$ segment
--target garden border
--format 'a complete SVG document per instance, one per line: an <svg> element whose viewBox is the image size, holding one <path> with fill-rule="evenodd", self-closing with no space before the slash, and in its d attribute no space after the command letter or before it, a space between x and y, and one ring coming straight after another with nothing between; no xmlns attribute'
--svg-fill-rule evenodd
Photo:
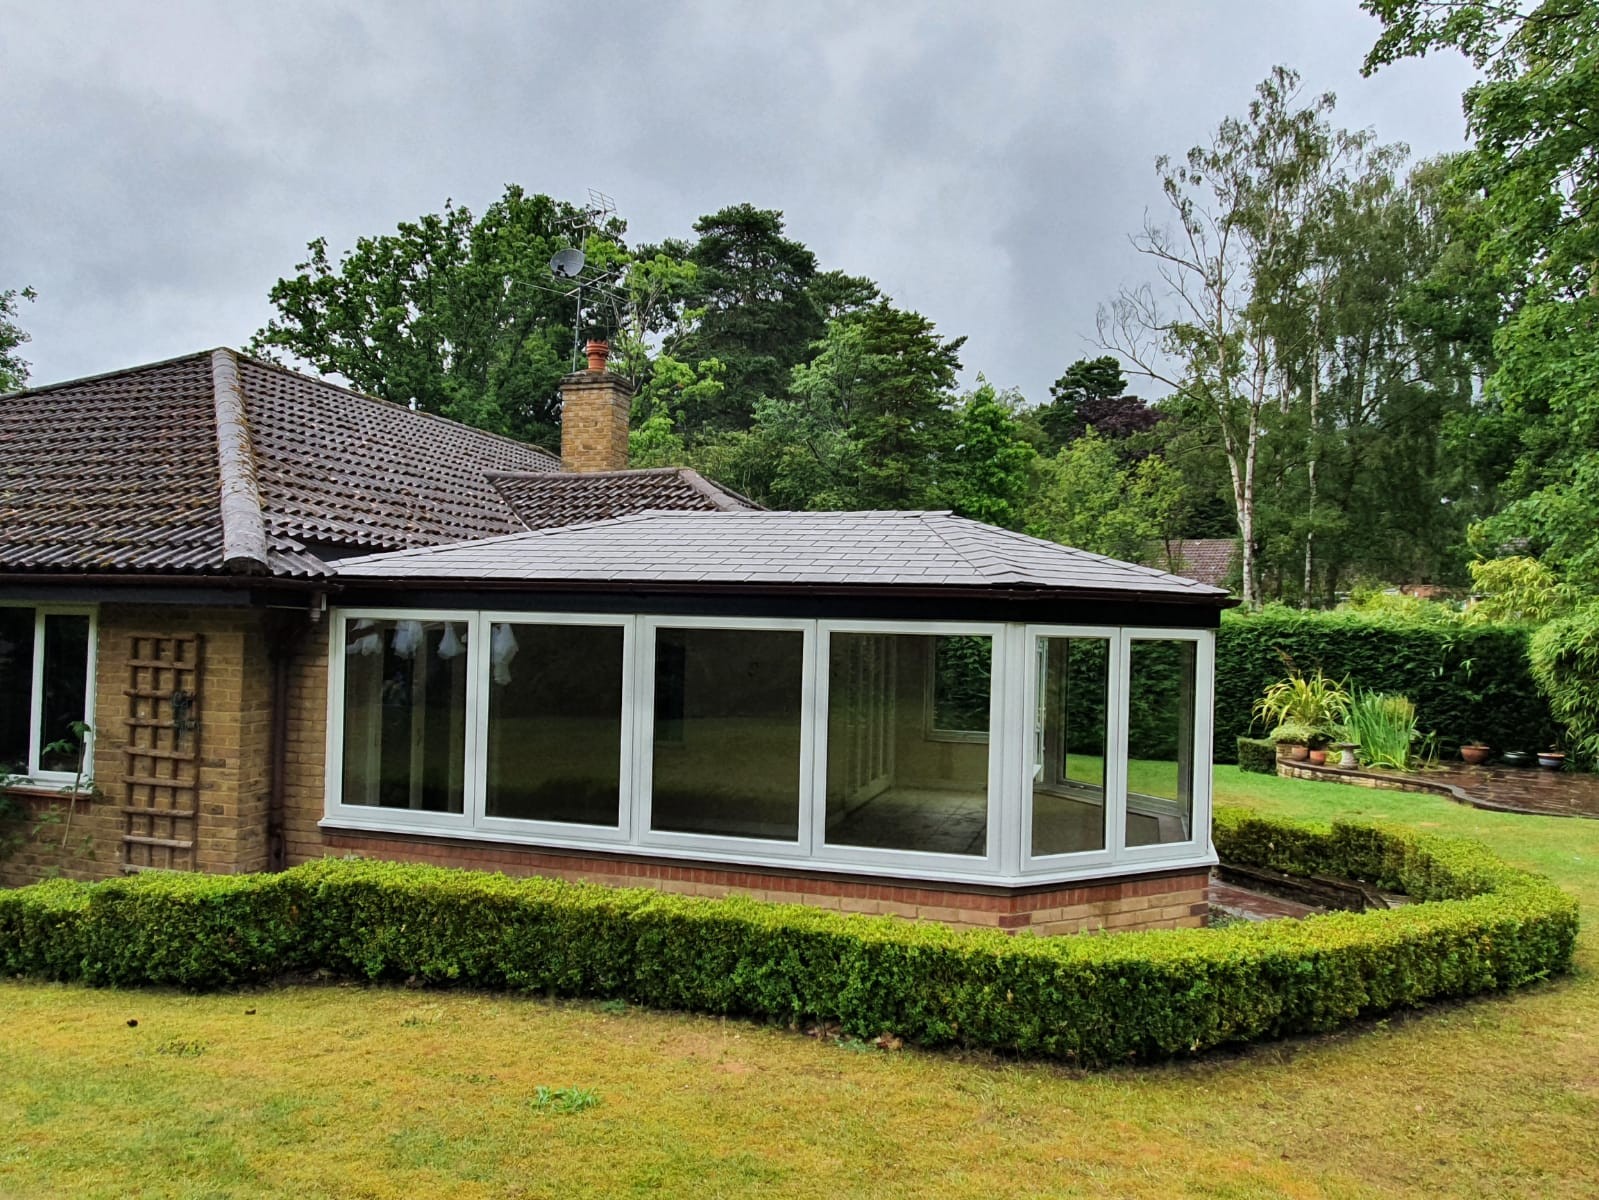
<svg viewBox="0 0 1599 1200"><path fill-rule="evenodd" d="M293 973L624 999L648 1005L782 1021L835 1021L853 1037L891 1032L925 1045L966 1045L1091 1065L1154 1060L1265 1038L1333 1030L1365 1015L1528 984L1571 969L1578 906L1546 879L1509 867L1477 844L1371 825L1311 826L1225 809L1216 814L1215 841L1223 859L1299 874L1339 874L1412 895L1418 903L1391 910L1219 928L1045 938L976 931L733 898L720 900L375 861L327 859L272 875L222 876L154 873L90 884L58 880L0 893L0 973L116 986L159 984L201 989L263 983Z"/></svg>

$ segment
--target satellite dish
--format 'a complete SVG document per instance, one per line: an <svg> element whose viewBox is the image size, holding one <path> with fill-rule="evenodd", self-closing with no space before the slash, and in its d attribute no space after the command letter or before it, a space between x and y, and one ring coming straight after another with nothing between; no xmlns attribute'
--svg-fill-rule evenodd
<svg viewBox="0 0 1599 1200"><path fill-rule="evenodd" d="M550 260L549 267L555 277L560 279L575 278L580 274L585 264L585 256L581 250L574 248L566 248L555 253Z"/></svg>

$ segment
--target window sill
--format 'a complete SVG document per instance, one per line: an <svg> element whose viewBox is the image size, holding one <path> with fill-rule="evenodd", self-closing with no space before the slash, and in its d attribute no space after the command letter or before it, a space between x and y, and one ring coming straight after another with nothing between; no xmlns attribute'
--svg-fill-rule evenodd
<svg viewBox="0 0 1599 1200"><path fill-rule="evenodd" d="M75 802L91 803L96 797L92 786L84 786L74 792L70 782L58 785L36 780L26 780L0 787L0 793L20 800L37 803L67 800L71 798Z"/></svg>

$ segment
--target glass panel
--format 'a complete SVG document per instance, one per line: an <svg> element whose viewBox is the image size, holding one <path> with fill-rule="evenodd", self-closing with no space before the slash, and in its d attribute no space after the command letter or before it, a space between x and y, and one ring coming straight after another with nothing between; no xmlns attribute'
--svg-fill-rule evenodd
<svg viewBox="0 0 1599 1200"><path fill-rule="evenodd" d="M350 618L346 627L343 751L343 804L455 813L463 813L466 736L467 623L463 621L381 620Z"/></svg>
<svg viewBox="0 0 1599 1200"><path fill-rule="evenodd" d="M1133 846L1184 842L1192 839L1192 830L1197 644L1190 641L1132 641L1130 648L1128 763L1126 845Z"/></svg>
<svg viewBox="0 0 1599 1200"><path fill-rule="evenodd" d="M651 824L655 830L795 841L798 837L802 707L803 639L802 632L743 629L664 628L657 630Z"/></svg>
<svg viewBox="0 0 1599 1200"><path fill-rule="evenodd" d="M1103 639L1038 638L1038 701L1036 714L1031 854L1037 856L1105 849L1105 766L1109 672L1109 642Z"/></svg>
<svg viewBox="0 0 1599 1200"><path fill-rule="evenodd" d="M0 607L0 776L10 772L25 773L28 767L33 681L35 610L30 608Z"/></svg>
<svg viewBox="0 0 1599 1200"><path fill-rule="evenodd" d="M931 729L944 735L986 736L989 729L992 655L990 638L971 636L935 636L921 640L931 644L933 663Z"/></svg>
<svg viewBox="0 0 1599 1200"><path fill-rule="evenodd" d="M79 770L79 753L82 740L73 725L87 722L89 631L90 621L86 615L46 614L45 621L42 697L39 770L75 773Z"/></svg>
<svg viewBox="0 0 1599 1200"><path fill-rule="evenodd" d="M492 817L614 826L619 826L622 717L623 629L611 626L544 625L496 623L491 627L486 814Z"/></svg>
<svg viewBox="0 0 1599 1200"><path fill-rule="evenodd" d="M830 636L829 666L826 842L830 844L980 856L987 854L989 748L986 741L952 741L933 737L938 721L927 711L929 699L937 694L928 675L958 662L963 713L983 712L985 730L993 639L984 636L954 638L898 634L836 633ZM940 659L935 643L959 643L959 652Z"/></svg>

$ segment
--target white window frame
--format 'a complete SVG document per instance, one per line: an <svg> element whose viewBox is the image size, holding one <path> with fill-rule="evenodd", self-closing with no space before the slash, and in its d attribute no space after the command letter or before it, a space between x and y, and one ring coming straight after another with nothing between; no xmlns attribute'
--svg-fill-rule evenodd
<svg viewBox="0 0 1599 1200"><path fill-rule="evenodd" d="M808 861L813 838L814 810L814 746L817 735L816 670L816 621L805 619L651 615L640 618L640 652L636 660L635 765L638 845L671 850L690 857L743 851L752 856ZM653 799L655 684L655 655L658 632L663 629L743 630L797 632L802 634L801 721L799 754L798 823L797 837L793 841L659 830L651 828Z"/></svg>
<svg viewBox="0 0 1599 1200"><path fill-rule="evenodd" d="M28 758L17 781L25 786L30 783L61 786L70 789L77 777L76 772L40 770L39 763L44 743L41 729L44 699L45 631L47 616L86 616L88 620L84 722L89 728L83 747L83 774L79 784L79 791L89 791L93 785L94 743L97 731L95 715L98 637L98 612L94 605L68 605L14 601L0 601L0 607L29 609L34 612L34 633L29 724Z"/></svg>
<svg viewBox="0 0 1599 1200"><path fill-rule="evenodd" d="M618 826L489 816L487 812L488 741L492 683L490 670L481 669L469 681L469 689L476 688L479 719L469 730L469 771L468 810L475 828L504 835L508 841L529 837L553 841L580 838L587 842L626 843L633 839L633 774L636 764L634 723L639 717L640 707L634 702L637 624L633 616L606 614L486 611L475 615L477 622L468 646L478 642L488 651L492 626L499 623L521 626L562 626L620 628L623 636L620 737L617 752L619 759Z"/></svg>
<svg viewBox="0 0 1599 1200"><path fill-rule="evenodd" d="M330 611L325 826L401 834L440 835L488 842L724 863L951 883L1030 884L1203 868L1217 861L1210 844L1212 711L1215 633L1210 630L970 621L873 620L363 607ZM982 636L994 639L990 706L988 843L985 857L826 844L828 667L833 633ZM798 838L794 842L650 829L656 635L663 628L793 631L803 634ZM489 662L489 631L495 623L622 627L624 633L620 819L617 827L486 817ZM443 621L468 625L464 802L460 815L342 803L344 669L348 625L361 619ZM1107 849L1033 858L1030 854L1032 809L1031 778L1037 686L1035 648L1039 636L1109 639L1112 668L1106 759ZM1142 847L1124 846L1129 650L1134 640L1185 640L1197 643L1192 840Z"/></svg>
<svg viewBox="0 0 1599 1200"><path fill-rule="evenodd" d="M1131 644L1140 641L1187 641L1196 644L1194 700L1192 805L1190 815L1190 838L1181 842L1158 843L1144 846L1125 846L1126 782L1120 789L1119 807L1122 838L1118 844L1117 863L1145 864L1187 855L1215 862L1210 842L1212 802L1215 632L1209 630L1131 627L1123 630L1119 674L1125 688L1119 711L1120 722L1116 755L1118 763L1128 763L1128 731L1131 685Z"/></svg>
<svg viewBox="0 0 1599 1200"><path fill-rule="evenodd" d="M1021 874L1092 871L1115 863L1124 834L1125 764L1115 747L1124 746L1127 715L1124 678L1119 668L1123 660L1123 628L1112 626L1027 625L1024 629L1025 683L1023 694L1024 769L1020 779ZM1106 641L1108 679L1104 763L1104 848L1038 856L1032 853L1034 798L1032 774L1034 751L1034 729L1041 683L1035 651L1040 638Z"/></svg>
<svg viewBox="0 0 1599 1200"><path fill-rule="evenodd" d="M1002 623L959 622L821 620L816 660L815 751L813 774L818 781L813 798L811 858L819 864L845 863L914 872L938 878L976 871L991 876L998 873L1004 858L1003 800L1005 784L1005 738L983 735L981 739L932 737L924 721L924 736L930 741L951 741L987 745L988 772L987 853L981 856L841 845L826 843L827 718L832 634L843 633L925 636L971 636L991 638L990 730L1002 729L1007 683L1006 625ZM927 664L929 690L933 661L930 655Z"/></svg>
<svg viewBox="0 0 1599 1200"><path fill-rule="evenodd" d="M481 792L474 798L474 783L476 772L479 689L474 685L479 674L486 674L483 657L486 647L480 633L478 612L454 610L385 608L332 609L330 622L325 814L341 823L396 832L426 834L469 832L473 829L474 805L481 806ZM347 626L352 622L366 619L385 621L444 621L468 626L464 725L465 731L462 813L450 813L343 803L343 735Z"/></svg>

